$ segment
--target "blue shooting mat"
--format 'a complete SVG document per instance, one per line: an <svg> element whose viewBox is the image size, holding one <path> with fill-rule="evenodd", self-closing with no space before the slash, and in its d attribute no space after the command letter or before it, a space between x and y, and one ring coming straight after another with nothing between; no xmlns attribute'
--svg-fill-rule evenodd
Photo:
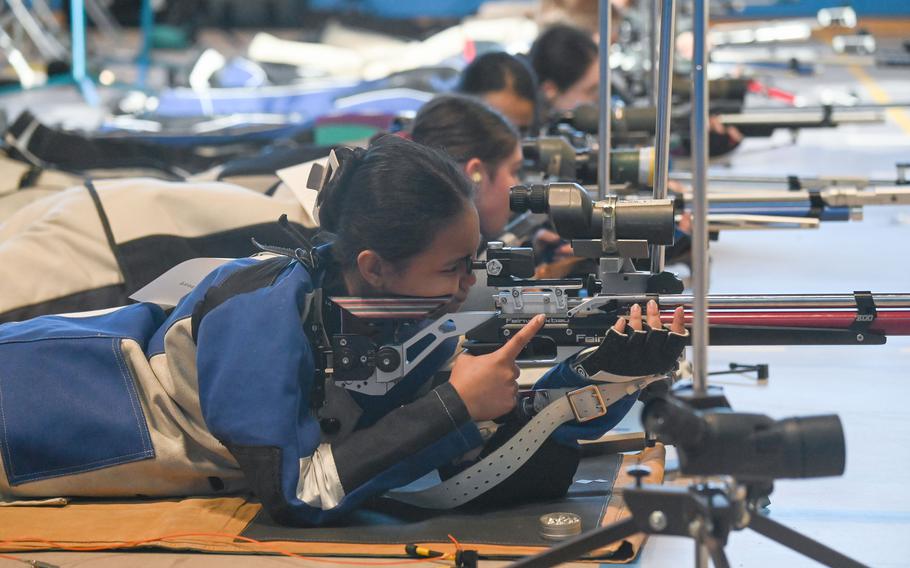
<svg viewBox="0 0 910 568"><path fill-rule="evenodd" d="M156 110L148 119L157 121L163 126L159 132L134 132L117 123L107 123L100 130L101 134L150 143L181 147L271 142L300 136L312 129L316 119L337 113L352 114L395 114L415 112L438 92L451 89L457 79L457 70L448 65L404 71L382 79L354 83L334 82L324 87L286 86L279 87L214 89L199 91L187 88L169 89L160 93ZM218 127L218 121L224 122L224 127Z"/></svg>
<svg viewBox="0 0 910 568"><path fill-rule="evenodd" d="M434 94L454 89L458 79L458 69L464 62L450 63L398 72L380 79L365 81L330 80L308 85L275 86L252 88L215 88L199 91L187 88L166 89L158 95L158 105L151 118L213 116L235 114L260 114L283 115L296 122L315 118L336 110L368 112L396 112L416 110Z"/></svg>
<svg viewBox="0 0 910 568"><path fill-rule="evenodd" d="M313 120L306 120L298 123L292 122L275 124L274 121L260 123L257 116L236 115L231 117L228 125L208 132L193 132L191 127L183 129L173 127L165 128L163 132L143 133L124 132L106 124L93 139L99 140L139 142L174 147L224 146L230 145L248 144L258 148L276 141L295 138L303 135L313 129Z"/></svg>
<svg viewBox="0 0 910 568"><path fill-rule="evenodd" d="M251 89L228 89L216 88L199 91L188 88L179 88L163 90L158 96L158 104L153 117L193 117L238 114L270 114L290 116L298 116L300 120L313 119L332 110L336 98L352 92L358 84L357 82L339 83L321 88L310 88L298 86L262 87Z"/></svg>

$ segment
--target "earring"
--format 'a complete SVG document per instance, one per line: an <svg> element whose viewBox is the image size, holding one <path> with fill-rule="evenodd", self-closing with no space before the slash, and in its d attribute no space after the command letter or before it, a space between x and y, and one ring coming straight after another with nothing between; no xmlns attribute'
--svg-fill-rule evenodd
<svg viewBox="0 0 910 568"><path fill-rule="evenodd" d="M482 180L482 176L480 172L475 172L471 175L471 179L475 184L479 184Z"/></svg>

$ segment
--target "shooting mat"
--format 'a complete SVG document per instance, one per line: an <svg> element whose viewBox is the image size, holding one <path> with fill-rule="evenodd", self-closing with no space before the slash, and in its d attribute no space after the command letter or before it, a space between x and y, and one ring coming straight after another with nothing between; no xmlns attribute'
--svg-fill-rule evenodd
<svg viewBox="0 0 910 568"><path fill-rule="evenodd" d="M583 459L566 499L529 503L493 510L462 509L446 512L427 511L379 498L338 527L296 528L275 525L256 502L239 497L128 501L71 501L64 506L0 506L0 524L3 528L0 550L15 551L92 547L133 548L138 546L193 551L273 554L277 551L323 556L404 556L404 543L419 543L444 552L454 550L448 535L452 535L466 548L476 549L483 558L503 558L523 556L544 550L549 544L538 535L538 518L544 513L571 512L581 515L583 530L609 524L628 516L619 493L613 490L633 483L624 469L639 462L652 468L648 483L662 482L665 454L661 445L634 455L599 455ZM645 539L641 534L597 550L590 558L603 562L627 563L636 557ZM254 544L236 537L263 541Z"/></svg>

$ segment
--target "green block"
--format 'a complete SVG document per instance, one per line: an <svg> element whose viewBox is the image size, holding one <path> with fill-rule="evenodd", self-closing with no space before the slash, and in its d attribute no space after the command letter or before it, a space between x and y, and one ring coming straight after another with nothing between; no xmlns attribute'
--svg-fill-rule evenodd
<svg viewBox="0 0 910 568"><path fill-rule="evenodd" d="M326 124L315 128L314 136L316 145L324 146L341 144L360 141L368 139L379 131L376 127L358 124Z"/></svg>

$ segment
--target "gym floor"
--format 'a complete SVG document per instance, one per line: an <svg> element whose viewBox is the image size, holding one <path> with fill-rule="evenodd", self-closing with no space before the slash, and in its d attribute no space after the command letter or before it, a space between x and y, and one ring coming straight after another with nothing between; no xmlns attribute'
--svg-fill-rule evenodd
<svg viewBox="0 0 910 568"><path fill-rule="evenodd" d="M843 421L847 443L847 468L844 477L776 482L770 505L771 517L868 565L883 567L910 566L910 409L910 337L894 337L883 346L712 347L709 352L710 369L722 370L731 362L770 364L771 378L767 385L759 386L752 380L731 375L711 383L723 386L735 410L766 414L775 418L836 412ZM859 289L877 292L910 292L910 206L865 207L863 222L824 222L817 230L727 231L711 247L711 293L849 293ZM713 166L710 174L751 175L858 176L893 180L896 162L910 161L910 114L907 109L889 110L885 123L801 131L795 144L787 131L768 139L747 139L725 164ZM46 553L16 555L60 566L114 567L123 565L156 567L188 566L332 566L283 557L119 552L86 554ZM864 102L904 101L908 96L907 70L828 66L820 77L778 79L777 85L806 94L818 94L824 89L853 90ZM726 550L732 566L748 567L819 565L748 530L732 534ZM634 566L688 566L694 557L692 541L683 538L651 537Z"/></svg>

